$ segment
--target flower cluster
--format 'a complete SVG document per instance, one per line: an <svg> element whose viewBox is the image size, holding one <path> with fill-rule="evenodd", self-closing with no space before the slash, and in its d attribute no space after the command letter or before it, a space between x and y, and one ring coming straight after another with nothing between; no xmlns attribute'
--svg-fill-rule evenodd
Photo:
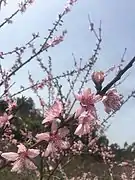
<svg viewBox="0 0 135 180"><path fill-rule="evenodd" d="M98 143L103 130L102 123L98 116L97 104L101 103L104 107L105 114L110 114L119 110L122 104L122 97L113 86L114 84L102 88L106 77L104 71L96 71L92 73L91 78L95 86L95 93L91 88L85 87L85 83L88 82L90 71L97 59L98 51L100 50L101 36L100 38L101 28L99 28L99 37L94 28L94 24L91 22L91 29L94 33L98 42L94 51L95 52L86 64L82 68L81 59L79 68L76 60L74 60L75 64L75 67L73 71L68 71L64 72L59 76L54 77L52 71L52 66L51 57L49 57L48 66L47 68L43 63L40 54L50 48L58 45L63 42L67 32L65 29L59 36L53 36L53 32L57 31L58 26L61 26L63 22L62 17L71 11L72 6L78 1L76 0L68 0L64 9L55 23L53 23L54 27L49 30L49 36L42 42L44 42L38 50L35 48L34 41L39 35L33 34L32 40L28 41L26 45L7 53L0 52L0 59L4 59L6 55L12 54L16 54L18 58L12 68L7 73L0 65L0 71L1 79L0 86L4 85L4 93L0 96L7 102L7 107L0 111L0 140L6 140L6 144L1 153L0 157L3 161L5 163L3 167L9 164L13 166L11 170L13 172L21 173L26 169L34 171L38 169L43 177L44 165L44 158L48 168L54 163L58 163L56 166L60 168L59 164L60 158L69 155L80 154L87 151L87 153L92 154L97 153L101 157L105 164L110 164L109 171L112 167L111 160L114 156L110 148L102 145ZM42 128L34 133L30 131L26 122L23 122L23 118L18 117L19 115L18 110L23 105L21 104L18 108L17 101L14 100L13 95L9 92L12 85L10 85L11 76L15 74L19 69L35 58L37 60L41 67L47 75L41 82L37 81L36 84L29 73L29 81L32 86L27 89L32 89L37 96L42 108L38 115L42 113L41 125L42 123ZM28 5L32 4L35 0L26 0L20 2L18 11L5 21L5 22L2 26L7 22L12 22L12 18L19 12L25 12ZM65 78L70 85L70 89L66 96L62 91L62 86L60 83L60 78ZM75 85L81 72L86 72L86 75L83 80L78 92L75 91ZM45 88L47 86L49 103L45 103L44 99L40 97L39 91ZM32 49L32 56L24 62L21 61L23 54L28 47ZM123 71L115 77L115 83L121 78ZM14 149L17 148L17 152L10 152L10 145L13 145ZM23 129L19 125L19 118L20 118L23 125ZM41 161L39 166L36 160L37 156ZM26 121L33 117L32 112ZM16 137L20 135L22 137L18 140ZM71 97L71 92L73 96L73 103ZM127 165L127 163L124 163L120 166ZM18 125L14 126L14 121ZM39 129L34 125L34 129ZM79 102L78 107L76 102ZM75 78L72 77L76 74ZM52 92L56 90L56 93ZM18 135L18 131L21 133ZM84 179L86 177L85 173Z"/></svg>

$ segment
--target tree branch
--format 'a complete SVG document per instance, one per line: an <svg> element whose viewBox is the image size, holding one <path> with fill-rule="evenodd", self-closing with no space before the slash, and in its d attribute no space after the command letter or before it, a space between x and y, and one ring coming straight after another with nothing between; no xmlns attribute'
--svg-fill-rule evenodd
<svg viewBox="0 0 135 180"><path fill-rule="evenodd" d="M96 93L98 94L101 95L104 95L117 81L120 80L124 73L128 71L133 65L133 64L135 61L135 57L133 57L133 59L124 67L126 68L124 68L118 72L117 76L109 83L100 91Z"/></svg>

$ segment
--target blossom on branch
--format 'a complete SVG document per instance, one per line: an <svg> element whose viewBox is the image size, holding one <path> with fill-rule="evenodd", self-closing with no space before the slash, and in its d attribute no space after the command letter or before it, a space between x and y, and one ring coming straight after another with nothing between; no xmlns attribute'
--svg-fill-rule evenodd
<svg viewBox="0 0 135 180"><path fill-rule="evenodd" d="M86 88L88 89L83 90L83 92L79 94L75 95L75 97L79 102L80 100L80 103L81 107L77 109L75 116L77 117L81 115L84 111L88 111L92 113L91 114L95 117L97 117L96 112L95 105L93 105L101 99L99 95L94 95L96 94L92 93L90 88Z"/></svg>
<svg viewBox="0 0 135 180"><path fill-rule="evenodd" d="M61 101L57 99L54 103L47 111L45 114L46 117L45 118L42 123L43 124L48 123L46 122L51 122L57 118L59 118L63 110L63 106Z"/></svg>
<svg viewBox="0 0 135 180"><path fill-rule="evenodd" d="M94 121L95 119L90 112L83 112L78 119L79 123L79 124L75 131L75 134L81 137L82 135L89 134L94 124Z"/></svg>
<svg viewBox="0 0 135 180"><path fill-rule="evenodd" d="M113 89L108 90L106 94L103 96L102 101L104 105L105 109L106 112L109 113L112 111L114 111L119 110L119 109L121 105L121 101L122 97L118 94L117 90L113 88Z"/></svg>
<svg viewBox="0 0 135 180"><path fill-rule="evenodd" d="M40 152L38 149L27 149L23 144L19 144L21 145L18 145L18 151L17 153L13 152L2 153L1 156L9 161L14 161L13 166L11 170L13 172L19 172L17 173L23 172L21 171L25 169L23 168L31 169L29 170L33 170L37 169L37 168L34 163L33 163L31 159L32 159L38 156Z"/></svg>
<svg viewBox="0 0 135 180"><path fill-rule="evenodd" d="M47 49L47 48L56 46L57 45L64 41L64 38L67 33L67 32L65 29L62 33L62 35L58 36L55 37L43 45L43 48Z"/></svg>
<svg viewBox="0 0 135 180"><path fill-rule="evenodd" d="M5 125L9 125L10 124L9 120L14 116L10 115L8 117L7 113L5 113L1 116L0 117L0 128L4 127Z"/></svg>
<svg viewBox="0 0 135 180"><path fill-rule="evenodd" d="M77 0L68 0L64 10L64 12L66 15L69 11L70 13L71 7L72 6L73 6L76 1L77 3Z"/></svg>
<svg viewBox="0 0 135 180"><path fill-rule="evenodd" d="M63 149L67 149L68 147L68 142L62 139L69 133L69 130L67 128L63 128L57 129L57 125L55 121L53 121L51 129L51 132L50 133L48 132L37 134L36 137L38 142L43 141L49 142L48 143L47 148L45 150L44 156L46 157L50 155L55 156L55 153Z"/></svg>

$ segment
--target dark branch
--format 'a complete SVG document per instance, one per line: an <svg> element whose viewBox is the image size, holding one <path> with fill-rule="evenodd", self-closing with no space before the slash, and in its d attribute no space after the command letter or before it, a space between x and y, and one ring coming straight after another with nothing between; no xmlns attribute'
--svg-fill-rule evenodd
<svg viewBox="0 0 135 180"><path fill-rule="evenodd" d="M116 77L108 84L100 91L96 93L98 94L103 95L118 81L119 80L120 80L124 73L128 71L132 66L135 61L135 57L133 57L133 59L126 65L124 69L120 70Z"/></svg>

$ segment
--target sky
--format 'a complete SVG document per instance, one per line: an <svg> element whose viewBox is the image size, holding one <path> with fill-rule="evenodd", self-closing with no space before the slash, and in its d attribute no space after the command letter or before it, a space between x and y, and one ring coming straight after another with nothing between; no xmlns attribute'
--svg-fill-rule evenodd
<svg viewBox="0 0 135 180"><path fill-rule="evenodd" d="M102 42L100 54L97 62L94 67L94 70L106 70L111 66L119 64L121 58L125 48L128 48L125 57L126 63L135 56L135 42L134 44L135 36L135 13L134 9L135 5L135 0L126 1L126 0L113 1L99 0L78 0L70 13L64 17L64 24L55 35L60 35L61 31L66 29L68 32L64 41L55 48L50 48L48 52L41 55L45 63L48 59L48 55L52 57L54 74L59 74L65 70L71 69L73 65L72 53L74 53L77 59L82 58L86 61L90 57L95 46L96 40L89 30L88 15L89 14L96 27L98 29L100 20L102 21ZM13 20L13 25L6 25L0 29L0 51L7 52L13 50L15 47L24 45L31 37L32 33L40 32L40 37L36 42L36 48L45 40L43 38L48 35L48 29L53 27L52 23L56 20L58 13L62 12L66 3L66 0L52 0L48 1L42 0L35 0L34 4L28 8L24 14L18 14ZM135 141L135 133L134 129L135 125L135 115L134 111L135 105L135 100L132 99L117 113L115 117L109 121L113 123L107 132L106 132L111 142L116 142L122 145L126 140L129 144ZM44 76L35 59L19 71L13 79L16 83L12 90L18 92L20 85L28 86L28 69L35 80L42 79ZM124 94L125 98L135 87L135 83L134 79L135 73L135 67L132 67L129 78L118 88L120 93ZM17 9L19 0L12 0L12 3L10 0L6 7L1 10L0 23ZM15 56L8 56L3 60L1 62L4 68L8 70L11 67L15 60ZM30 90L23 94L35 98L35 96ZM23 61L30 56L31 52L30 49L23 57ZM65 89L67 88L66 83L62 82ZM43 91L41 96L46 97Z"/></svg>

